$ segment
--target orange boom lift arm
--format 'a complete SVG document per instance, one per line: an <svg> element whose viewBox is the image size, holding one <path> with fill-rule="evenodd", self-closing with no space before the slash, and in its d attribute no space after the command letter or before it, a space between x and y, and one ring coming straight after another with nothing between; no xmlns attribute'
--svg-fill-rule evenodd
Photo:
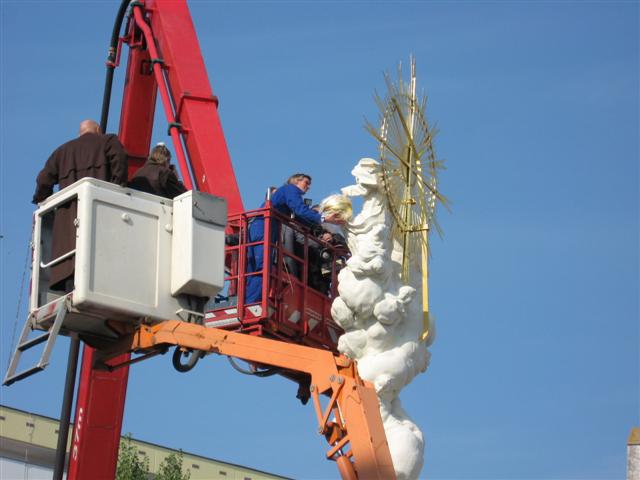
<svg viewBox="0 0 640 480"><path fill-rule="evenodd" d="M327 459L336 461L342 479L372 479L388 480L396 477L379 411L379 402L373 386L359 377L355 362L342 355L335 355L330 351L299 345L177 321L167 321L153 326L142 326L129 336L124 338L112 350L101 352L100 359L110 371L124 365L108 363L123 353L134 352L152 355L174 345L196 351L226 355L264 366L278 367L293 372L304 373L311 376L311 394L318 421L318 432L325 436L331 447L326 454ZM321 394L330 397L327 405L323 407L321 403Z"/></svg>

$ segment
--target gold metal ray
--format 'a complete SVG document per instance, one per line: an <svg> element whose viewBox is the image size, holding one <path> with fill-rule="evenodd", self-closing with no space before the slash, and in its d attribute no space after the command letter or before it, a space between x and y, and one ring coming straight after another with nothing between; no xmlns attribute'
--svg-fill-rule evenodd
<svg viewBox="0 0 640 480"><path fill-rule="evenodd" d="M444 160L437 159L433 143L437 129L429 124L426 116L427 96L422 92L418 96L415 58L411 57L409 81L405 82L403 78L402 64L398 64L397 79L395 83L389 73L383 74L387 92L383 98L376 92L373 97L379 109L378 129L367 120L365 129L378 141L383 185L393 222L392 231L396 239L403 247L401 278L405 284L410 282L412 274L421 274L424 329L422 340L427 337L429 325L428 286L428 260L430 256L429 234L432 227L441 235L442 230L436 219L436 208L439 203L449 210L448 201L438 190L437 173L444 168Z"/></svg>

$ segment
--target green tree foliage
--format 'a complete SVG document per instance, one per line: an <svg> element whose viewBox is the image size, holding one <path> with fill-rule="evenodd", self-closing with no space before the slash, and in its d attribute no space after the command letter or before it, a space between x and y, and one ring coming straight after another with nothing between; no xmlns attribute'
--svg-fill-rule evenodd
<svg viewBox="0 0 640 480"><path fill-rule="evenodd" d="M116 474L116 480L147 480L149 469L149 461L146 456L141 460L136 447L132 442L130 432L120 442Z"/></svg>
<svg viewBox="0 0 640 480"><path fill-rule="evenodd" d="M189 480L190 476L190 472L188 469L185 474L182 472L183 454L181 450L178 452L173 452L166 457L160 464L158 472L155 477L156 480Z"/></svg>

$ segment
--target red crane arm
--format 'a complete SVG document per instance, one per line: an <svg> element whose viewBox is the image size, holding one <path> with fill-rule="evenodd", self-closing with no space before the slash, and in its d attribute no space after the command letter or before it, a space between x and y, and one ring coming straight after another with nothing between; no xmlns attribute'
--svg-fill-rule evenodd
<svg viewBox="0 0 640 480"><path fill-rule="evenodd" d="M244 209L217 111L218 99L213 95L191 17L185 1L148 0L146 8L150 13L150 32L144 28L143 10L139 7L134 8L137 25L143 29L149 50L153 57L156 46L158 57L152 60L161 94L170 97L174 112L174 123L169 125L172 137L180 131L189 156L189 164L193 174L194 188L226 198L230 214L240 212ZM160 70L164 75L168 88L158 79ZM171 118L170 109L164 100L166 115ZM183 167L183 179L187 177Z"/></svg>
<svg viewBox="0 0 640 480"><path fill-rule="evenodd" d="M218 114L218 99L213 95L191 17L185 0L148 0L143 7L139 2L133 6L133 18L125 40L131 48L129 58L121 119L120 137L135 165L132 170L137 169L148 152L155 107L156 91L159 91L179 165L186 186L226 198L230 215L243 211L242 201Z"/></svg>

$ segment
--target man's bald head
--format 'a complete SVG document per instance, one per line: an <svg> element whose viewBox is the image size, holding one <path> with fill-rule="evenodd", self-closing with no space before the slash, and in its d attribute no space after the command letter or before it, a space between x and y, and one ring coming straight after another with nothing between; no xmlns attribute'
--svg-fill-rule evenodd
<svg viewBox="0 0 640 480"><path fill-rule="evenodd" d="M92 133L96 134L100 133L100 128L98 123L90 119L88 119L81 122L79 130L79 137L87 133Z"/></svg>

